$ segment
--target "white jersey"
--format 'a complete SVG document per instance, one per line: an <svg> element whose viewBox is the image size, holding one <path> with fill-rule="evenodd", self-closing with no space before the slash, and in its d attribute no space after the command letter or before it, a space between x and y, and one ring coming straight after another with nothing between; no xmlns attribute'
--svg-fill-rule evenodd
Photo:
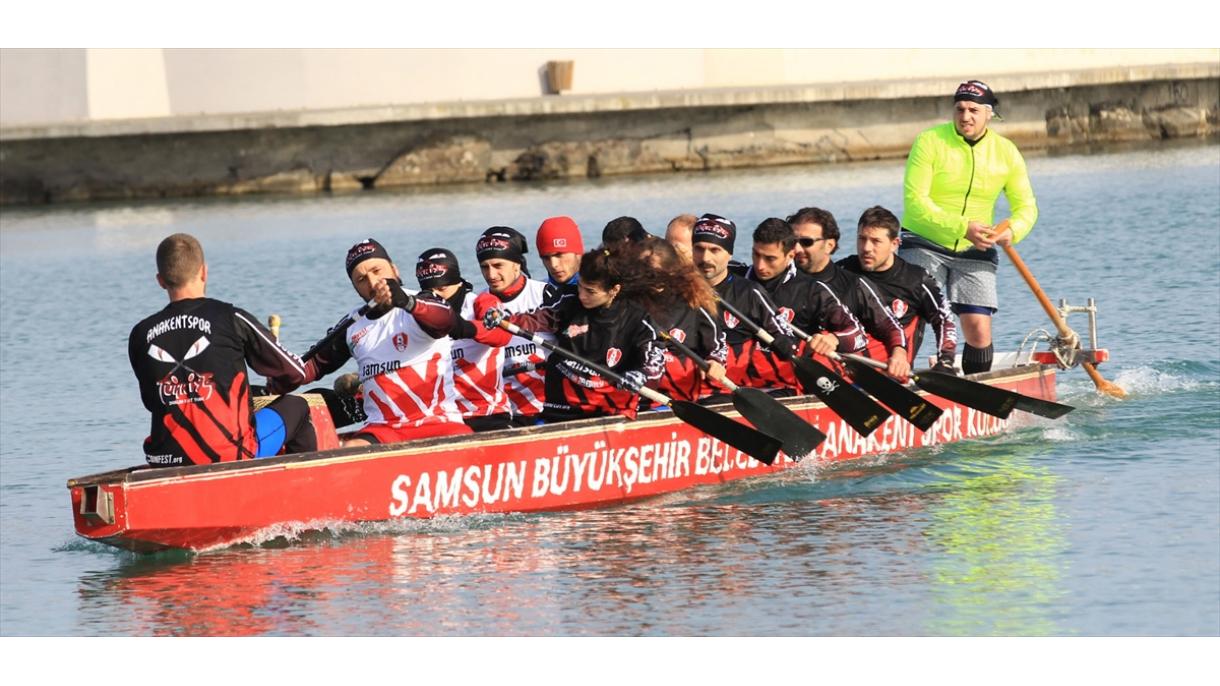
<svg viewBox="0 0 1220 686"><path fill-rule="evenodd" d="M452 339L447 336L437 340L423 330L413 315L399 308L395 308L379 318L371 320L361 314L347 329L347 344L357 364L363 392L363 407L370 424L385 424L396 428L417 427L441 423L462 423L461 414L456 404L450 359ZM420 299L416 307L438 305Z"/></svg>
<svg viewBox="0 0 1220 686"><path fill-rule="evenodd" d="M452 340L452 366L455 388L457 392L456 403L463 417L479 417L497 414L510 414L512 410L506 391L502 372L504 360L504 348L489 346L472 339ZM472 321L475 317L474 304L476 297L473 292L468 292L464 298L460 313L461 318Z"/></svg>
<svg viewBox="0 0 1220 686"><path fill-rule="evenodd" d="M545 395L545 363L550 351L522 338L516 337L503 349L504 388L515 416L527 416L536 415L542 411ZM528 278L523 289L516 297L500 302L500 309L509 314L515 314L535 311L547 303L548 283ZM539 336L550 343L555 341L554 335L549 332L538 332Z"/></svg>

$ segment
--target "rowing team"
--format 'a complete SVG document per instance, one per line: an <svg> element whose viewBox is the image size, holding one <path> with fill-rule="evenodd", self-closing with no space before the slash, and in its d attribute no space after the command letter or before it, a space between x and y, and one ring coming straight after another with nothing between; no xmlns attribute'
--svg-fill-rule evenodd
<svg viewBox="0 0 1220 686"><path fill-rule="evenodd" d="M802 391L792 360L811 355L832 366L840 353L855 353L883 361L888 374L905 383L926 322L935 333L937 368L952 371L957 335L946 300L926 271L897 257L899 221L889 210L873 206L858 219L857 255L833 263L840 232L832 214L817 208L803 208L786 219L768 218L753 231L752 266L732 261L738 230L731 220L714 214L680 216L670 223L664 239L648 234L635 218L623 217L608 223L601 246L585 253L579 228L569 217L553 217L540 224L535 244L549 275L546 281L531 279L526 266L528 240L514 228L489 227L476 241L475 254L487 288L478 292L462 275L455 253L439 247L423 251L414 268L419 291L404 289L399 270L382 244L370 238L350 248L344 264L353 287L369 304L347 315L301 358L288 351L249 312L204 296L207 269L199 242L184 233L170 236L157 248L158 281L169 293L170 305L135 326L128 351L153 423L144 447L149 464L172 465L224 461L315 449L316 442L305 401L287 394L252 416L245 364L267 377L270 391L285 394L356 361L366 424L348 437L344 445L385 443L605 415L633 416L652 405L639 394L645 386L675 400L707 402L734 385L791 393ZM515 338L509 329L536 333L536 338Z"/></svg>

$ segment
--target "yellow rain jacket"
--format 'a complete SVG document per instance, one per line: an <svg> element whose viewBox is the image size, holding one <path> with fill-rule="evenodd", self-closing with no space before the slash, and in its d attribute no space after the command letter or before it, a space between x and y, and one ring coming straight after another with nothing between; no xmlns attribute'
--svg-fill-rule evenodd
<svg viewBox="0 0 1220 686"><path fill-rule="evenodd" d="M916 139L909 154L904 175L904 228L953 252L961 252L974 247L965 237L969 220L993 226L994 206L1000 192L1005 192L1011 211L1010 218L1014 244L1023 239L1032 229L1038 214L1036 203L1023 158L1013 143L990 129L972 147L957 133L952 121L923 131Z"/></svg>

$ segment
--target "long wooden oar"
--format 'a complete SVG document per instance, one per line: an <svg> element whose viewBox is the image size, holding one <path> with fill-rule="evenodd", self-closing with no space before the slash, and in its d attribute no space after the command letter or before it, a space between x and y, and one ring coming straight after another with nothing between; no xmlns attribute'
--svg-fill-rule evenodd
<svg viewBox="0 0 1220 686"><path fill-rule="evenodd" d="M791 361L798 379L805 390L814 394L858 432L866 437L877 429L890 414L887 410L845 380L828 367L812 359L793 355ZM730 303L721 299L717 299L723 306L746 326L753 336L766 345L774 345L775 338Z"/></svg>
<svg viewBox="0 0 1220 686"><path fill-rule="evenodd" d="M1035 278L1013 246L1009 244L1001 246L1057 329L1060 337L1078 340L1078 336L1068 325L1046 295ZM1126 391L1117 385L1103 378L1092 361L1082 361L1082 365L1099 391L1114 397L1122 398L1127 395ZM995 227L994 233L1000 233L1008 227L1010 220L1005 220Z"/></svg>
<svg viewBox="0 0 1220 686"><path fill-rule="evenodd" d="M707 434L769 465L773 463L783 443L774 437L724 416L710 409L688 401L674 400L647 387L641 387L638 394L657 404L669 406L678 418ZM532 332L526 331L506 320L501 320L499 326L515 335L526 339L554 353L590 368L605 378L617 384L623 384L624 378L605 367L558 346Z"/></svg>
<svg viewBox="0 0 1220 686"><path fill-rule="evenodd" d="M799 460L817 448L826 438L825 434L805 421L773 397L758 389L740 387L726 377L717 382L730 391L734 407L756 427L768 434L779 438L783 443L782 448L787 455L795 460ZM656 334L687 357L705 373L709 370L710 364L690 348L659 328Z"/></svg>

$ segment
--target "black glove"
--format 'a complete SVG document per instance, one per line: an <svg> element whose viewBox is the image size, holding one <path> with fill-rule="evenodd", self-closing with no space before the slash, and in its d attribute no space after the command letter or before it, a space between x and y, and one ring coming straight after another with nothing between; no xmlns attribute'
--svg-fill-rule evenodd
<svg viewBox="0 0 1220 686"><path fill-rule="evenodd" d="M774 342L769 346L773 353L782 360L789 361L794 357L795 343L793 338L783 334L774 336Z"/></svg>
<svg viewBox="0 0 1220 686"><path fill-rule="evenodd" d="M624 373L620 387L633 393L639 393L641 388L645 385L647 380L644 374L639 371L634 370Z"/></svg>
<svg viewBox="0 0 1220 686"><path fill-rule="evenodd" d="M414 311L416 301L416 297L403 290L401 283L395 279L387 279L386 281L391 291L391 303L393 307L400 308L409 313Z"/></svg>

